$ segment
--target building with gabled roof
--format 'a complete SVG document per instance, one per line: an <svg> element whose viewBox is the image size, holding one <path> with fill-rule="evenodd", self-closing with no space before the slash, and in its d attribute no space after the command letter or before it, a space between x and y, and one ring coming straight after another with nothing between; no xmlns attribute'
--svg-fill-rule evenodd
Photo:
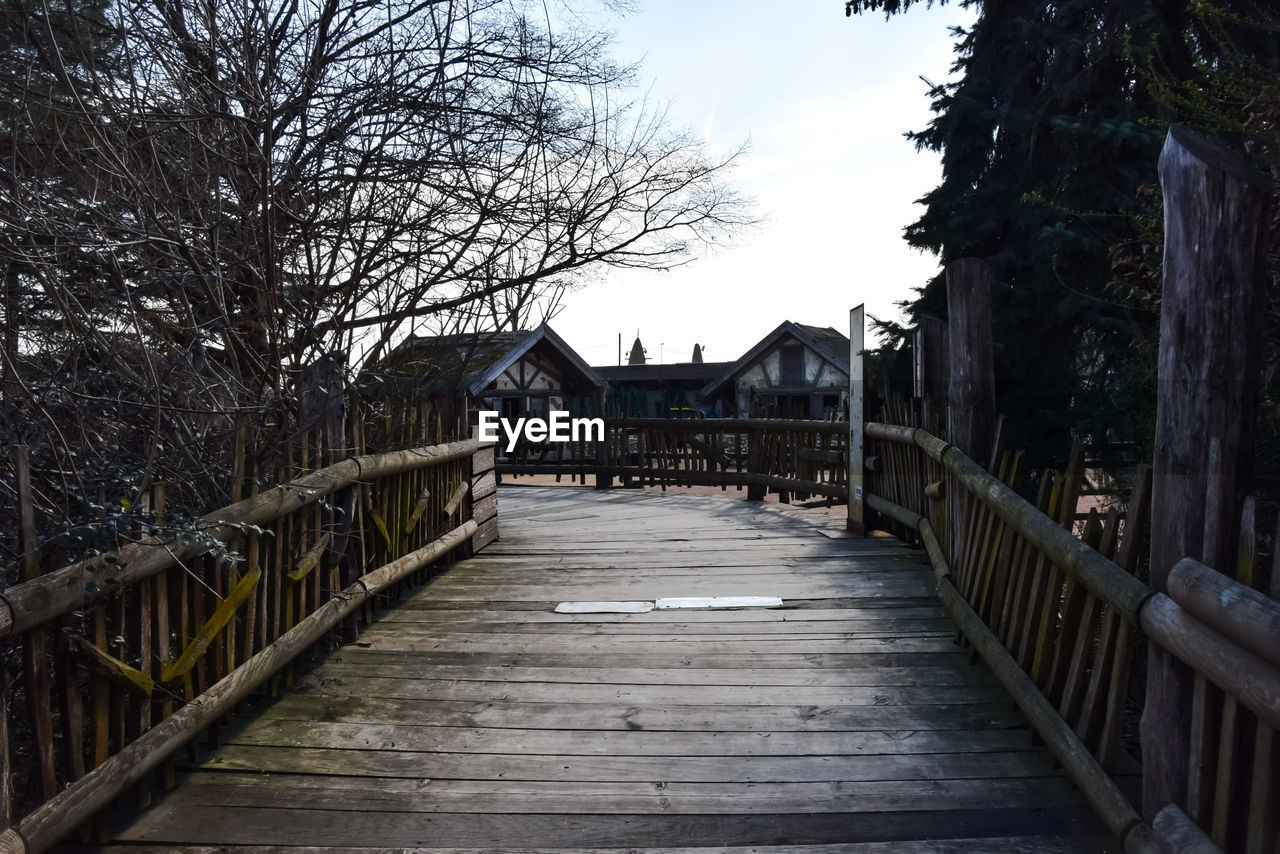
<svg viewBox="0 0 1280 854"><path fill-rule="evenodd" d="M565 410L576 416L594 416L601 411L606 383L549 325L544 324L532 330L433 336L413 336L401 344L384 360L381 381L402 386L411 383L416 394L441 397L461 395L470 409L496 410L509 420L526 416L547 417L551 410Z"/></svg>
<svg viewBox="0 0 1280 854"><path fill-rule="evenodd" d="M609 384L606 399L606 415L616 417L700 417L711 413L700 397L700 390L711 379L719 375L730 363L685 362L660 364L631 364L619 366L598 366L593 369Z"/></svg>
<svg viewBox="0 0 1280 854"><path fill-rule="evenodd" d="M839 415L847 400L850 360L849 339L834 328L815 327L784 321L740 358L730 364L700 390L699 397L725 416L811 419Z"/></svg>

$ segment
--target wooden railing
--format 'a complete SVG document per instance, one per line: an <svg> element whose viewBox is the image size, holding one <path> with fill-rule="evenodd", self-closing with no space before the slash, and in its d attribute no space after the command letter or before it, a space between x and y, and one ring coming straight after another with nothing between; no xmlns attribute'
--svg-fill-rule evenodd
<svg viewBox="0 0 1280 854"><path fill-rule="evenodd" d="M372 616L375 597L396 596L403 585L423 578L432 563L454 552L468 553L496 537L496 491L492 449L473 440L347 459L180 525L164 518L163 493L155 495L152 531L121 538L118 548L5 589L0 600L0 637L20 651L23 664L17 694L26 710L6 709L4 798L20 783L36 807L0 835L0 852L41 852L75 830L90 837L104 807L129 790L145 805L156 786L172 786L171 753L204 731L216 745L218 724L236 704L267 683L273 691L292 680L292 662L307 650L349 640ZM29 774L12 779L14 757Z"/></svg>
<svg viewBox="0 0 1280 854"><path fill-rule="evenodd" d="M579 478L594 477L601 487L618 478L625 485L747 487L753 498L763 497L765 490L777 492L786 500L801 500L816 495L844 501L847 496L848 422L759 419L605 419L604 442L532 443L522 442L510 453L499 447L497 469L502 476L543 474Z"/></svg>
<svg viewBox="0 0 1280 854"><path fill-rule="evenodd" d="M1155 851L1157 842L1185 846L1199 834L1182 809L1211 827L1214 842L1234 851L1273 851L1276 844L1275 730L1280 720L1280 604L1192 560L1179 563L1169 594L1153 593L1132 574L1142 523L1140 512L1123 521L1119 511L1091 515L1078 538L1071 532L1079 481L1078 462L1064 475L1044 477L1036 506L1012 490L1018 459L1005 454L994 475L952 446L920 428L871 423L866 427L869 452L876 460L866 498L868 507L914 532L921 539L937 575L939 597L967 639L992 668L1126 851ZM1202 724L1191 731L1206 744L1185 746L1195 754L1217 756L1216 762L1200 765L1198 790L1160 814L1153 828L1144 824L1113 776L1126 771L1120 731L1137 633L1173 654L1197 673L1197 686L1213 685L1228 702L1197 701ZM1140 478L1130 508L1144 507L1149 476ZM1222 820L1205 821L1197 791ZM1202 836L1194 844L1213 848ZM1251 797L1239 797L1252 784Z"/></svg>

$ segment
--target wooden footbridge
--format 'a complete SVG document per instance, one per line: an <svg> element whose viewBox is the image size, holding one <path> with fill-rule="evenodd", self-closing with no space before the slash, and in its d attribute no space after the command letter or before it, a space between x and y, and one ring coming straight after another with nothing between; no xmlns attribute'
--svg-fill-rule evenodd
<svg viewBox="0 0 1280 854"><path fill-rule="evenodd" d="M1139 634L1196 673L1197 708L1210 709L1217 784L1200 792L1233 850L1266 852L1275 837L1274 736L1280 713L1275 601L1193 560L1179 562L1163 595L1130 574L1145 523L1141 511L1075 519L1082 461L1043 479L1036 505L1016 494L1017 458L1002 454L995 475L897 410L899 424L764 421L650 422L613 425L601 446L546 468L572 478L629 478L634 486L712 484L785 498L861 496L859 511L879 513L879 532L860 536L847 518L744 499L577 486L496 488L494 449L472 440L344 460L209 514L183 536L166 531L2 591L0 632L22 643L24 708L5 740L22 762L9 770L37 804L0 836L0 853L89 847L112 852L535 851L776 852L1177 851L1211 844L1175 805L1148 826L1136 807L1142 780L1123 733L1132 724L1130 671ZM639 613L557 613L557 603L778 596L783 607L657 608ZM870 454L847 469L853 435Z"/></svg>
<svg viewBox="0 0 1280 854"><path fill-rule="evenodd" d="M862 309L851 313L848 422L757 420L611 421L601 442L526 448L503 460L473 439L423 445L425 402L415 396L379 413L391 452L334 460L367 444L364 418L333 425L343 406L327 406L286 442L270 489L237 460L231 504L197 519L166 517L163 489L151 489L144 530L112 529L104 549L59 569L36 541L27 457L14 449L22 582L1 591L0 854L32 854L62 847L124 852L590 852L838 854L1091 851L1276 854L1280 837L1280 553L1246 490L1256 409L1269 182L1212 143L1174 128L1160 160L1166 230L1155 458L1120 504L1082 511L1083 455L1028 482L1019 457L1002 449L994 410L989 277L984 261L958 258L947 269L949 328L922 326L915 398L864 424ZM563 614L558 602L779 596L782 607ZM848 507L844 524L758 503L768 491L785 504L817 495ZM745 487L749 501L606 488L617 478L625 485ZM505 474L547 473L582 481L580 488L497 488Z"/></svg>
<svg viewBox="0 0 1280 854"><path fill-rule="evenodd" d="M292 846L289 850L414 849L573 850L610 848L712 850L741 846L778 851L1099 851L1106 834L990 672L956 644L954 628L931 592L933 574L922 554L890 538L854 539L798 513L770 510L746 501L622 491L514 487L500 492L501 540L410 594L276 701L248 711L222 734L222 745L149 810L117 829L110 851L212 851L214 846ZM557 602L741 595L781 596L782 609L662 610L628 614L554 614Z"/></svg>

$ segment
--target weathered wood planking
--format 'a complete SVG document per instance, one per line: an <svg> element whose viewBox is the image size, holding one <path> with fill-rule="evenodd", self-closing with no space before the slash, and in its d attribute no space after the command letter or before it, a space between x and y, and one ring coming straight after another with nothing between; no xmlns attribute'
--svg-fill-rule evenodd
<svg viewBox="0 0 1280 854"><path fill-rule="evenodd" d="M768 854L972 854L975 850L991 854L1054 854L1070 848L1066 837L1037 835L1012 837L926 840L897 840L890 842L865 842L822 844L728 847L716 845L701 847L630 847L627 854L753 854L767 850ZM235 847L236 854L315 854L319 850L329 854L404 854L403 849L333 846L323 848L264 845L248 845ZM596 854L597 848L539 848L522 846L502 849L507 854ZM227 854L227 848L220 846L184 845L168 847L170 854ZM475 848L433 847L414 847L414 854L476 854ZM114 854L155 854L156 848L145 845L117 845L111 849Z"/></svg>
<svg viewBox="0 0 1280 854"><path fill-rule="evenodd" d="M819 532L844 520L718 498L569 489L502 488L500 540L412 594L272 704L253 708L223 732L223 747L187 774L177 789L118 833L114 853L167 850L201 852L231 844L246 852L327 852L415 847L570 852L622 847L662 854L709 854L726 849L786 854L1100 851L1097 824L984 667L971 665L932 594L930 571L918 554L882 540L830 539ZM783 595L784 609L657 612L638 615L557 615L556 602L577 599L636 599L688 595Z"/></svg>

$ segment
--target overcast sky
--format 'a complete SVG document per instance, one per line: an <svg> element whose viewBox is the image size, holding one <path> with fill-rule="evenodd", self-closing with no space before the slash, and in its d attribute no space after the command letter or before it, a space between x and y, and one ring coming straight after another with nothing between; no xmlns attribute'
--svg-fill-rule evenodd
<svg viewBox="0 0 1280 854"><path fill-rule="evenodd" d="M703 343L707 361L733 360L784 320L847 330L849 308L863 301L872 315L898 318L895 304L937 271L937 260L906 247L901 230L919 215L915 201L938 182L937 156L918 152L901 134L927 124L929 103L922 75L935 82L945 79L953 57L949 25L970 23L972 14L951 5L926 9L922 6L887 21L880 15L845 18L840 0L637 0L633 14L600 16L599 24L617 34L613 54L620 61L641 61L640 90L669 105L672 119L702 135L714 150L728 151L749 140L750 150L736 174L738 189L755 199L764 223L736 244L670 273L622 270L567 296L565 309L550 323L591 365L616 364L618 332L628 350L638 329L651 361L689 361L694 343Z"/></svg>

